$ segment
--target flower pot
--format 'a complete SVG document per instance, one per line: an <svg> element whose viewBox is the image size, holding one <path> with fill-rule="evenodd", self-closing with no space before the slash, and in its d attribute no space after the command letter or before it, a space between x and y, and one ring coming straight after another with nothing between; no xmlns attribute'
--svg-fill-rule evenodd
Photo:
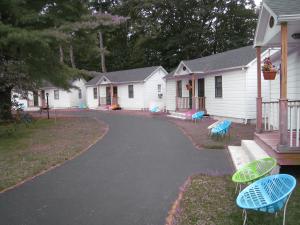
<svg viewBox="0 0 300 225"><path fill-rule="evenodd" d="M192 86L189 84L187 84L186 87L187 90L192 90Z"/></svg>
<svg viewBox="0 0 300 225"><path fill-rule="evenodd" d="M278 71L264 71L263 74L265 80L274 80L276 76L277 72Z"/></svg>

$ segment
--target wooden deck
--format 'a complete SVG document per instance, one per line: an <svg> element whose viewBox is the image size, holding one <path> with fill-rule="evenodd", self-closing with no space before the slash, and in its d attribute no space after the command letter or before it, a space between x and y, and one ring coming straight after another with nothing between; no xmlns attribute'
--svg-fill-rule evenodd
<svg viewBox="0 0 300 225"><path fill-rule="evenodd" d="M283 147L279 146L279 132L277 131L270 131L272 132L255 133L254 135L254 139L258 145L262 148L272 157L276 158L280 166L281 165L300 165L300 148L292 147L294 148L287 147Z"/></svg>

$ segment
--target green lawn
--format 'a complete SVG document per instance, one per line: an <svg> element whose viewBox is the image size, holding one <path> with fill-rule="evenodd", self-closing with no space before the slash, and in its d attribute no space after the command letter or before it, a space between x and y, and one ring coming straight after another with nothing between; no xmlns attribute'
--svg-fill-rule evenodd
<svg viewBox="0 0 300 225"><path fill-rule="evenodd" d="M237 207L235 203L236 196L235 191L235 185L231 182L231 178L227 176L216 176L198 175L193 177L190 185L187 189L180 204L180 210L175 218L177 222L174 224L181 225L225 225L234 225L243 224L242 217L242 210ZM287 215L287 224L291 225L300 224L300 189L298 184L292 195L288 204ZM248 225L276 225L282 224L282 213L279 214L277 218L275 218L274 214L268 214L250 211L248 213ZM300 181L299 176L297 181Z"/></svg>
<svg viewBox="0 0 300 225"><path fill-rule="evenodd" d="M0 124L0 191L17 183L42 171L58 164L70 158L80 152L87 147L103 134L105 128L104 124L89 118L63 118L56 120L39 119L27 126L23 124L17 125L16 131L12 132L14 124Z"/></svg>

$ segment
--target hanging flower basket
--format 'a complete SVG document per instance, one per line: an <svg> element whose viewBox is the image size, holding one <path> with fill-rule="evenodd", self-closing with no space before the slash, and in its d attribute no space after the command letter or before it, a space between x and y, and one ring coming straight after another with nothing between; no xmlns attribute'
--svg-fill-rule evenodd
<svg viewBox="0 0 300 225"><path fill-rule="evenodd" d="M186 86L187 91L188 90L192 90L192 85L188 84Z"/></svg>
<svg viewBox="0 0 300 225"><path fill-rule="evenodd" d="M274 80L276 77L277 71L278 71L274 65L272 63L270 59L270 57L268 57L264 59L264 64L262 68L263 75L265 80Z"/></svg>
<svg viewBox="0 0 300 225"><path fill-rule="evenodd" d="M264 71L263 74L265 80L275 80L277 72L278 71Z"/></svg>

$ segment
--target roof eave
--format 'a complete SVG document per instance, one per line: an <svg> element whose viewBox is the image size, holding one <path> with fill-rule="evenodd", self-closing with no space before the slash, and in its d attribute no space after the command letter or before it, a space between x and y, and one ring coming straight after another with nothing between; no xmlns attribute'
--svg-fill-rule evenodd
<svg viewBox="0 0 300 225"><path fill-rule="evenodd" d="M300 20L300 14L294 14L292 15L279 15L278 18L278 24L285 22L289 22L296 21Z"/></svg>

